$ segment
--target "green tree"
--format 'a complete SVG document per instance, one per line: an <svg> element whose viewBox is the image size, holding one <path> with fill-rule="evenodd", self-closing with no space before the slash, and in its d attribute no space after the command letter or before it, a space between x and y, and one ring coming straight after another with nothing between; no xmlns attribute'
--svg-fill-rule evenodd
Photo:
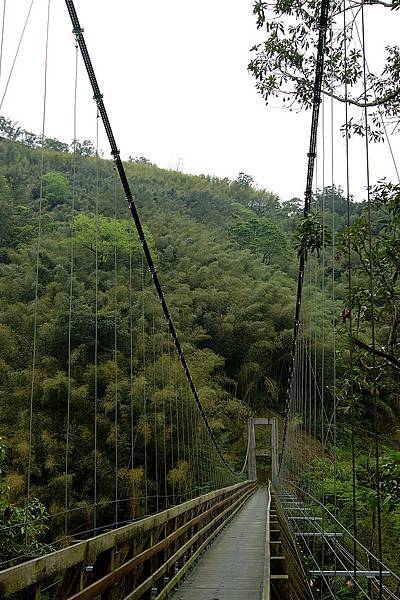
<svg viewBox="0 0 400 600"><path fill-rule="evenodd" d="M355 277L352 289L352 297L347 299L348 305L352 307L353 326L353 342L357 347L359 365L368 364L371 368L373 353L376 358L376 367L381 375L375 379L379 392L379 400L382 410L386 410L385 405L397 407L396 381L400 370L400 246L400 185L382 182L373 188L371 196L371 212L373 233L370 247L370 239L369 222L367 209L350 227L343 232L341 239L341 253L346 256L349 244L353 256ZM371 377L370 370L362 369L357 373L361 392L371 403ZM373 317L376 330L376 348L374 353L371 343L371 322ZM374 316L371 311L371 276L373 281ZM345 317L346 325L349 320Z"/></svg>
<svg viewBox="0 0 400 600"><path fill-rule="evenodd" d="M63 204L70 198L70 188L68 180L62 173L55 171L50 171L43 176L43 196L47 201L50 208L53 208L61 204Z"/></svg>
<svg viewBox="0 0 400 600"><path fill-rule="evenodd" d="M2 175L0 175L0 220L1 224L0 233L0 246L12 246L14 242L13 205L11 191L7 179Z"/></svg>
<svg viewBox="0 0 400 600"><path fill-rule="evenodd" d="M295 236L296 244L296 248L298 252L298 257L303 256L307 261L308 252L315 252L319 258L321 250L330 242L330 235L324 226L321 222L321 216L319 213L311 212L306 216L301 219L297 227Z"/></svg>
<svg viewBox="0 0 400 600"><path fill-rule="evenodd" d="M132 221L125 219L116 219L100 215L96 219L95 215L80 213L75 217L74 222L75 239L77 244L95 254L96 252L96 239L99 265L100 269L114 259L114 251L116 250L120 259L127 259L131 251L136 261L141 254L142 248ZM152 246L152 239L147 228L145 228L149 244Z"/></svg>
<svg viewBox="0 0 400 600"><path fill-rule="evenodd" d="M88 157L95 156L96 150L94 146L92 141L87 139L82 141L76 139L74 143L73 141L70 146L70 151L73 152L83 157Z"/></svg>
<svg viewBox="0 0 400 600"><path fill-rule="evenodd" d="M254 178L250 175L243 172L240 172L235 182L239 185L246 187L248 187L252 186L254 182Z"/></svg>
<svg viewBox="0 0 400 600"><path fill-rule="evenodd" d="M17 559L19 555L39 554L48 552L48 545L44 546L40 541L48 529L48 514L43 504L34 497L20 506L16 506L10 502L10 488L5 479L4 467L6 455L6 449L0 436L0 526L1 530L0 535L0 562Z"/></svg>
<svg viewBox="0 0 400 600"><path fill-rule="evenodd" d="M269 264L287 259L289 254L288 243L286 237L275 223L265 217L259 218L255 217L237 223L232 226L229 231L231 239L235 240L241 248L249 249L251 253L262 256L262 263Z"/></svg>

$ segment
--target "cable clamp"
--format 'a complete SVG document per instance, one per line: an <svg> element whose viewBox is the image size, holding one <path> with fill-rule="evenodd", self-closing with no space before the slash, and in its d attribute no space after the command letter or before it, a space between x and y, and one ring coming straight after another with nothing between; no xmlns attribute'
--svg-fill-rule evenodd
<svg viewBox="0 0 400 600"><path fill-rule="evenodd" d="M76 36L78 36L84 33L84 29L80 27L75 27L72 32Z"/></svg>
<svg viewBox="0 0 400 600"><path fill-rule="evenodd" d="M307 155L308 158L315 158L316 156L316 152L308 152Z"/></svg>
<svg viewBox="0 0 400 600"><path fill-rule="evenodd" d="M115 160L120 156L120 151L119 149L115 149L111 151L111 153Z"/></svg>

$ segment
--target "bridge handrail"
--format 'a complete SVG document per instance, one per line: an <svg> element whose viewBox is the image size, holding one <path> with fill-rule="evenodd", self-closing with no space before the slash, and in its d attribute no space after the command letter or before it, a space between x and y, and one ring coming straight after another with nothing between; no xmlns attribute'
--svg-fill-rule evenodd
<svg viewBox="0 0 400 600"><path fill-rule="evenodd" d="M272 497L271 496L271 481L268 482L267 493L266 520L265 539L264 571L263 588L262 600L270 600L270 592L271 588L270 583L271 568L270 553L270 514Z"/></svg>
<svg viewBox="0 0 400 600"><path fill-rule="evenodd" d="M85 565L93 565L98 557L108 551L112 553L115 548L120 548L132 541L157 531L159 538L162 530L166 531L171 523L173 529L178 527L179 519L185 517L186 513L190 513L188 521L193 521L189 529L197 524L206 515L211 513L218 506L224 504L225 500L230 501L234 500L236 496L246 495L247 491L256 487L254 482L247 481L217 490L170 508L158 514L141 519L130 524L83 541L78 542L73 545L55 552L23 563L0 572L0 596L5 598L15 593L35 587L39 588L43 582L61 574L78 569L79 573ZM195 515L196 510L201 512Z"/></svg>

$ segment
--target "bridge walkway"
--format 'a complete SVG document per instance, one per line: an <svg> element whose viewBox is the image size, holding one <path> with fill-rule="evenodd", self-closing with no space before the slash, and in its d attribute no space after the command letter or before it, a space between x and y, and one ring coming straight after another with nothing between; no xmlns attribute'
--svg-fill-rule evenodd
<svg viewBox="0 0 400 600"><path fill-rule="evenodd" d="M267 492L266 488L260 488L248 501L232 522L226 527L188 577L173 596L174 600L258 600L262 598L265 555L265 539Z"/></svg>

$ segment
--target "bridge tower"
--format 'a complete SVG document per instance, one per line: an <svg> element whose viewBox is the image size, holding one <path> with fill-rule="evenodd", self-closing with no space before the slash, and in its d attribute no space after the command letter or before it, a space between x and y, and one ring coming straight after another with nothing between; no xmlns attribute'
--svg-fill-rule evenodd
<svg viewBox="0 0 400 600"><path fill-rule="evenodd" d="M271 478L273 482L276 479L278 471L278 461L279 457L278 450L278 432L277 417L261 418L249 417L248 422L249 453L248 460L248 480L257 480L257 457L271 457ZM257 448L255 426L265 426L270 428L270 449L261 448Z"/></svg>

